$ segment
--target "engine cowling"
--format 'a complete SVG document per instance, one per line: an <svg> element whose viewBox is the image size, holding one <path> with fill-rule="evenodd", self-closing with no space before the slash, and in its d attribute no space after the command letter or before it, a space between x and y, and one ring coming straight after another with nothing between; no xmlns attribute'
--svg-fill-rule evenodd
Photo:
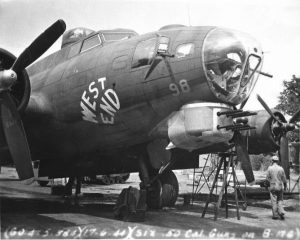
<svg viewBox="0 0 300 240"><path fill-rule="evenodd" d="M17 72L18 77L17 81L11 88L11 94L13 97L17 106L18 111L20 112L24 111L28 103L30 96L31 89L30 84L29 78L26 70L21 71L23 72ZM13 54L8 51L4 49L0 48L0 70L7 69L9 69L13 64L16 59L16 58Z"/></svg>
<svg viewBox="0 0 300 240"><path fill-rule="evenodd" d="M277 142L279 137L276 131L276 123L269 114L265 110L257 111L257 115L252 116L248 117L248 124L251 126L256 128L249 131L243 131L242 134L244 136L248 136L248 150L249 154L257 154L273 152L277 151L280 147ZM273 114L283 122L287 122L284 117L280 112L276 111Z"/></svg>

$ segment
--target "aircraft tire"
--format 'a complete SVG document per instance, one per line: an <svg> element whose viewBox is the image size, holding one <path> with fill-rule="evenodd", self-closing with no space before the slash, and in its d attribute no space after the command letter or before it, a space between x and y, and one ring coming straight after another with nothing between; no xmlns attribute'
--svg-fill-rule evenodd
<svg viewBox="0 0 300 240"><path fill-rule="evenodd" d="M162 208L162 201L161 197L162 193L162 184L160 179L157 179L147 190L147 199L146 197L147 206L152 209L158 209Z"/></svg>
<svg viewBox="0 0 300 240"><path fill-rule="evenodd" d="M162 206L171 207L172 207L175 205L178 195L179 190L179 186L177 178L173 171L169 171L167 172L161 176L162 186L162 194L161 199L162 197Z"/></svg>
<svg viewBox="0 0 300 240"><path fill-rule="evenodd" d="M173 207L175 204L178 196L179 188L178 182L176 176L172 171L169 171L164 174L157 180L154 182L147 192L147 204L149 208L155 209L159 209L163 207Z"/></svg>

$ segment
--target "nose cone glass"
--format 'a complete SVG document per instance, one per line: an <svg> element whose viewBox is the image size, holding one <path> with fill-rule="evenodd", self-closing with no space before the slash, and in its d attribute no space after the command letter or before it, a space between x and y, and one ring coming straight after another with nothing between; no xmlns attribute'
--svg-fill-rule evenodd
<svg viewBox="0 0 300 240"><path fill-rule="evenodd" d="M258 76L258 72L261 67L262 63L263 54L259 43L249 35L235 31L226 29L217 28L209 32L204 42L203 49L204 68L208 83L215 96L222 101L236 105L242 102L249 96L254 86Z"/></svg>

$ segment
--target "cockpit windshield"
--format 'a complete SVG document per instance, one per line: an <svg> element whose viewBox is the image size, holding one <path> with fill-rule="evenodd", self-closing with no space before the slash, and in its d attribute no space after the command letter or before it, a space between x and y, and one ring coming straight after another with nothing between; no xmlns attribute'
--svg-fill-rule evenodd
<svg viewBox="0 0 300 240"><path fill-rule="evenodd" d="M261 67L262 57L262 51L258 42L248 35L234 31L225 29L216 28L209 33L206 38L204 43L203 50L204 68L209 85L216 96L223 101L232 103L236 105L240 103L248 97L257 79L257 70Z"/></svg>

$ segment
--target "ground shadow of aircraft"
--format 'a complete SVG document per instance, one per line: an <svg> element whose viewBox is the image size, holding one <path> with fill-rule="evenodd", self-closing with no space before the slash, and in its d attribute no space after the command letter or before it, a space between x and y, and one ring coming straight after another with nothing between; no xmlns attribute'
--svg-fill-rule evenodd
<svg viewBox="0 0 300 240"><path fill-rule="evenodd" d="M146 188L148 206L155 208L174 205L178 194L178 181L171 169L194 168L198 163L198 155L202 153L225 152L234 146L248 182L254 182L254 178L248 153L278 150L278 139L284 144L286 132L293 128L295 119L299 117L299 112L288 125L280 112L273 113L265 104L266 111L255 113L242 110L257 80L259 74L264 74L261 70L263 59L263 52L258 42L249 35L232 30L215 27L189 27L178 25L165 26L156 32L139 35L132 30L120 29L101 31L97 32L82 28L67 31L63 36L62 49L39 61L35 62L64 32L66 27L64 21L58 20L43 33L17 58L6 50L0 49L0 73L1 123L0 145L3 153L9 151L21 180L33 178L31 159L40 160L40 176L65 177L76 175L89 175L140 172L141 188ZM248 152L245 140L248 135Z"/></svg>

